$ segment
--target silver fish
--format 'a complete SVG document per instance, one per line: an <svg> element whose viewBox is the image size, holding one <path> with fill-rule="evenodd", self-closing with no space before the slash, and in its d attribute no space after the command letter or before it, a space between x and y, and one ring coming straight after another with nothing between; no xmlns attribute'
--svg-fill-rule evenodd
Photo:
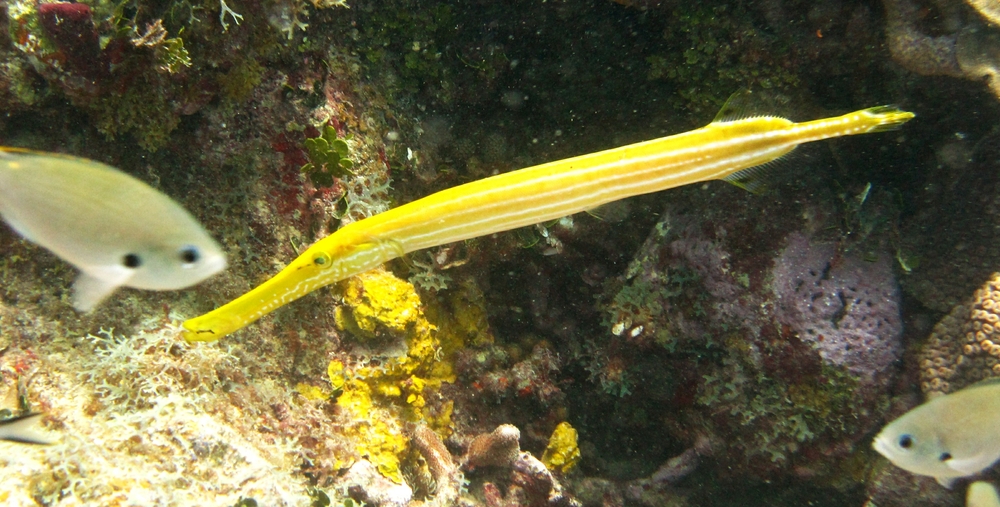
<svg viewBox="0 0 1000 507"><path fill-rule="evenodd" d="M0 420L0 440L19 443L39 445L49 445L54 442L44 435L37 432L37 426L44 414L40 413L28 413L23 415L2 420Z"/></svg>
<svg viewBox="0 0 1000 507"><path fill-rule="evenodd" d="M874 440L873 448L897 466L914 474L930 476L946 487L950 487L956 479L973 475L990 467L1000 458L1000 380L990 380L975 384L957 392L935 398L911 410L886 426Z"/></svg>
<svg viewBox="0 0 1000 507"><path fill-rule="evenodd" d="M46 248L81 271L75 282L72 299L74 308L88 312L120 286L154 290L175 290L193 285L225 268L226 260L221 248L189 213L169 197L127 174L101 163L79 158L0 147L0 215L10 226L27 239Z"/></svg>

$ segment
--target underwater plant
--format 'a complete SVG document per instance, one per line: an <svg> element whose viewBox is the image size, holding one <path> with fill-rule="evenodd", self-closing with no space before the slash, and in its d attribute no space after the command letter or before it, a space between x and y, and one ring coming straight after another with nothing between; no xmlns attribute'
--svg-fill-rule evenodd
<svg viewBox="0 0 1000 507"><path fill-rule="evenodd" d="M307 138L304 144L308 154L309 162L302 166L301 171L308 175L313 184L319 187L333 187L335 179L355 174L351 171L355 163L348 157L350 149L347 142L354 137L349 134L344 138L340 138L335 128L327 124L320 136L313 138Z"/></svg>

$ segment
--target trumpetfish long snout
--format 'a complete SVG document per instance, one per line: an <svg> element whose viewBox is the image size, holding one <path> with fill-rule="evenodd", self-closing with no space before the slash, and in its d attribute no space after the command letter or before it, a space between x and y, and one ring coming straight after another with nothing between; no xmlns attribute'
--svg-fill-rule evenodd
<svg viewBox="0 0 1000 507"><path fill-rule="evenodd" d="M835 117L799 123L775 116L729 117L726 106L711 124L693 131L521 169L453 187L346 226L312 245L279 273L242 296L210 312L183 322L187 341L214 341L251 323L270 312L317 289L365 271L413 251L556 219L624 198L695 183L721 179L745 187L752 187L755 167L776 160L802 144L824 139L891 130L914 118L914 114L889 106L878 106Z"/></svg>

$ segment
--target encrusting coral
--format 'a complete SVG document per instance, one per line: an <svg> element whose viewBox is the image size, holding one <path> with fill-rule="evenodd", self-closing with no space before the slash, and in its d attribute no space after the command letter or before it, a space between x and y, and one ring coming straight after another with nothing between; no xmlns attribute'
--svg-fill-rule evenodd
<svg viewBox="0 0 1000 507"><path fill-rule="evenodd" d="M687 447L702 436L721 443L714 460L728 473L765 478L783 474L830 473L831 455L847 456L879 421L901 348L900 296L889 255L882 247L871 247L875 262L868 262L863 248L851 248L802 231L810 229L790 218L795 213L767 211L770 204L721 190L714 194L686 192L699 209L679 199L671 203L624 275L623 283L611 284L606 325L610 343L591 342L588 352L596 359L592 367L604 385L642 375L643 383L631 382L627 396L658 397L671 407L661 413L670 434ZM756 220L750 217L782 215L785 222ZM729 213L735 199L740 212ZM754 254L745 255L750 244Z"/></svg>
<svg viewBox="0 0 1000 507"><path fill-rule="evenodd" d="M556 470L564 474L570 471L579 461L581 456L578 446L578 436L577 432L569 423L564 421L558 424L553 431L541 460L549 470Z"/></svg>
<svg viewBox="0 0 1000 507"><path fill-rule="evenodd" d="M893 274L891 257L884 253L872 262L855 255L838 254L836 244L811 241L799 232L788 236L788 245L775 262L772 285L778 301L775 316L782 323L791 327L803 341L816 348L825 363L845 367L861 382L863 389L879 389L887 385L892 377L884 374L901 355L901 339L903 328L900 315L900 290Z"/></svg>
<svg viewBox="0 0 1000 507"><path fill-rule="evenodd" d="M921 390L929 396L952 392L983 379L1000 376L1000 272L995 274L975 293L967 303L958 305L935 326L929 338L922 345L917 357L920 370Z"/></svg>
<svg viewBox="0 0 1000 507"><path fill-rule="evenodd" d="M353 414L354 423L346 431L355 438L358 456L365 456L384 475L397 483L404 482L399 460L408 445L402 429L403 421L424 422L437 431L449 434L452 403L438 396L428 397L426 393L437 392L442 383L451 383L455 379L450 359L463 342L461 338L430 323L424 315L420 299L412 285L387 271L375 270L350 279L344 292L344 306L337 307L337 324L363 341L357 345L364 348L371 355L377 347L365 342L388 340L390 345L381 349L391 351L379 360L348 366L339 361L332 361L328 370L331 384L338 391L337 406Z"/></svg>
<svg viewBox="0 0 1000 507"><path fill-rule="evenodd" d="M289 393L268 380L248 381L236 389L227 378L240 373L237 357L227 348L197 348L176 341L177 329L170 321L160 318L143 323L143 330L128 338L105 330L81 343L52 334L43 341L35 340L31 347L45 346L45 357L29 357L8 350L0 360L5 379L20 370L25 380L32 403L47 411L49 423L61 440L53 446L20 449L3 455L4 467L19 472L4 474L0 489L9 505L34 505L25 495L50 505L80 503L161 505L202 504L207 498L218 504L232 504L248 496L268 505L299 506L309 502L307 482L288 473L303 462L303 450L292 434L262 430L269 422L251 411L256 407L286 400ZM7 399L19 383L5 380L0 396ZM58 330L51 323L36 322L37 329ZM7 316L17 315L4 306L0 311Z"/></svg>

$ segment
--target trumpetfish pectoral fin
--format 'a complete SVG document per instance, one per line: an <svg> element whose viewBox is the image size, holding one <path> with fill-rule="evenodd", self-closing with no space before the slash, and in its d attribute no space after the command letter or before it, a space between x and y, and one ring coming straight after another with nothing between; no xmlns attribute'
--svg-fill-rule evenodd
<svg viewBox="0 0 1000 507"><path fill-rule="evenodd" d="M765 193L768 189L767 181L773 171L774 165L770 163L760 166L752 167L727 176L722 180L757 195Z"/></svg>

